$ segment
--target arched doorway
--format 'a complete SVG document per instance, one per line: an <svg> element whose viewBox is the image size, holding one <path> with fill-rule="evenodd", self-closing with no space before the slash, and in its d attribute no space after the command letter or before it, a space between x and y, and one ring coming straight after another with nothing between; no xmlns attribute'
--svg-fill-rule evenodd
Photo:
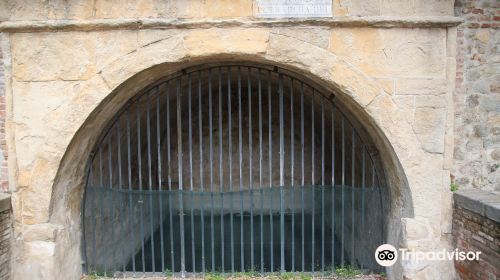
<svg viewBox="0 0 500 280"><path fill-rule="evenodd" d="M379 270L372 258L375 248L385 240L384 180L381 175L381 165L372 159L375 148L359 121L343 106L332 99L333 95L323 92L306 78L277 67L231 63L190 68L155 83L130 100L105 130L91 156L84 202L84 254L87 273L95 271L114 276L118 270L127 273L203 272L212 271L230 272L255 270L259 272L292 271L325 272L340 266L351 265L367 271Z"/></svg>

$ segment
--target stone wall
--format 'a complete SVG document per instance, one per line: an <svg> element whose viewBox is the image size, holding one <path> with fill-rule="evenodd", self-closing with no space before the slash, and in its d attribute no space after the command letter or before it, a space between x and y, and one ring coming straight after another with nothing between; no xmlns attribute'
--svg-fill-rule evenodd
<svg viewBox="0 0 500 280"><path fill-rule="evenodd" d="M480 251L480 261L455 261L455 268L460 279L496 279L500 278L500 254L499 250L500 242L500 196L495 194L477 190L470 190L457 193L454 197L455 203L453 217L453 233L455 246L461 251Z"/></svg>
<svg viewBox="0 0 500 280"><path fill-rule="evenodd" d="M12 230L11 223L11 211L10 196L0 193L0 279L10 279L11 250L11 240L12 236L11 234Z"/></svg>
<svg viewBox="0 0 500 280"><path fill-rule="evenodd" d="M151 83L188 67L209 62L235 60L274 65L293 71L313 81L338 98L361 122L376 145L390 193L387 237L390 242L415 249L440 248L450 246L451 218L451 197L449 185L453 139L453 108L451 99L455 80L456 20L452 13L453 1L360 1L334 0L332 19L258 19L253 17L251 1L165 1L156 0L128 1L118 4L107 1L51 1L40 2L7 0L0 2L0 26L5 75L5 94L7 102L7 134L9 154L9 181L13 197L14 234L16 238L14 278L53 279L62 274L69 279L78 279L81 274L81 209L88 157L104 127L129 98ZM452 278L451 263L419 263L411 266L400 264L387 271L391 278Z"/></svg>
<svg viewBox="0 0 500 280"><path fill-rule="evenodd" d="M456 92L454 97L455 111L455 143L453 175L455 176L455 182L461 187L467 188L472 187L487 190L500 191L500 69L499 63L500 51L500 7L497 0L456 0L455 5L455 14L463 18L465 22L458 27Z"/></svg>

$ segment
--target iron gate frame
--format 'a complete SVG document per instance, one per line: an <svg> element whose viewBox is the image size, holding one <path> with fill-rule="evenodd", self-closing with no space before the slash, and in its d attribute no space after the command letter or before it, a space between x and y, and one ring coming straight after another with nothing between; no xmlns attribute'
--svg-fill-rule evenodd
<svg viewBox="0 0 500 280"><path fill-rule="evenodd" d="M210 71L214 69L219 69L219 76L218 74L219 82L219 91L220 93L221 81L220 68L239 68L256 69L259 71L267 71L269 76L273 73L279 76L279 90L278 92L280 100L279 108L280 138L280 148L279 152L280 156L280 197L283 197L284 177L284 145L284 129L283 125L284 121L283 94L284 96L283 81L283 77L286 76L292 81L297 81L303 86L309 87L313 91L312 110L312 114L315 114L314 97L316 93L322 98L330 102L335 111L339 113L342 117L342 137L343 141L342 146L342 160L344 163L345 155L344 141L345 139L344 130L345 120L352 128L352 139L353 143L356 135L361 138L362 135L366 137L367 141L362 141L362 154L363 168L364 170L365 155L367 155L372 167L372 182L378 182L376 183L382 190L386 186L383 166L378 155L378 150L372 142L364 127L348 108L345 111L343 104L346 100L338 98L343 95L335 90L327 89L323 86L312 79L308 78L306 75L284 68L272 65L262 64L264 63L240 62L228 61L226 62L222 61L223 62L201 64L185 68L180 71L174 73L166 76L148 85L133 96L121 107L107 123L99 137L96 139L94 147L89 155L86 165L87 165L87 175L85 181L85 190L83 196L81 225L82 229L82 264L86 273L90 272L87 260L88 260L87 251L87 241L85 238L85 219L84 215L86 210L85 206L87 197L87 188L89 185L90 178L92 177L92 164L97 156L102 157L100 146L106 144L104 140L108 139L108 145L110 145L111 137L108 137L112 131L116 123L117 125L117 130L120 131L120 126L118 121L131 106L146 96L148 96L154 91L158 99L161 93L158 93L158 87L162 84L177 80L178 81L187 76L189 80L189 95L185 92L181 92L179 83L176 85L177 89L176 93L168 93L165 95L176 95L178 103L177 104L177 120L179 121L182 117L179 109L180 95L188 95L189 101L189 123L191 123L191 74L203 71ZM262 105L260 93L261 91L261 79L259 79L259 148L260 146L259 155L259 161L263 161L262 146L262 121L260 121L261 105ZM185 268L185 246L184 235L181 233L181 276L184 277L188 274ZM301 148L302 156L302 182L301 186L305 187L303 171L304 159L304 147L302 142L302 150ZM383 226L382 227L382 235L385 241L386 237L386 228L385 215L382 215ZM283 222L283 215L284 213L282 199L280 199L280 215L281 225ZM314 146L315 137L314 128L315 122L313 116L312 127L312 142ZM179 180L179 189L183 191L182 180L182 172L178 172ZM182 151L178 155L179 170L182 170ZM281 257L281 268L280 272L285 272L284 258ZM313 174L311 178L315 177L314 173L315 169L314 164L314 151L312 154L313 159L312 162L312 170ZM302 240L302 269L304 266L304 245ZM151 152L148 144L148 164L151 165ZM284 238L281 238L281 255L283 257L284 245ZM301 105L301 120L304 121L304 105ZM321 105L322 121L321 125L324 126L323 103ZM128 152L128 172L130 175L130 151ZM345 176L344 167L343 165L342 178L342 186L345 182ZM352 178L354 178L354 171L355 161L352 159ZM223 171L222 162L220 161L219 171L221 177ZM304 138L304 125L302 122L301 135L303 141ZM182 148L182 134L178 134L179 137L178 142ZM242 142L240 138L239 142L240 148L240 154L239 158L241 163L242 158L241 153L241 148ZM261 273L264 274L263 267L263 259L261 255L260 259L261 263ZM231 269L231 274L235 274L236 270L233 262ZM292 260L292 271L297 271L295 265L293 257ZM190 160L190 173L193 174L192 158ZM332 156L334 153L334 138L332 135ZM205 269L205 263L203 260L203 270L201 273L205 274L208 270ZM291 148L292 159L294 158L293 143L293 136L292 139L292 150ZM269 125L269 141L271 141L271 131L272 127ZM282 225L280 229L281 230L280 235L284 237L284 229ZM212 77L209 80L209 90L211 93L212 85L211 87ZM150 135L150 128L148 124L148 133L147 137L149 143ZM304 104L304 95L302 91L301 98L301 104ZM161 166L158 170L159 174L158 176L161 183ZM323 261L321 273L325 273L325 266ZM322 179L322 186L325 186L325 177L323 174ZM322 172L324 175L324 157L322 160ZM192 129L190 124L189 134L189 138L191 138ZM312 273L314 274L314 252L313 257ZM147 111L148 119L150 113L149 102ZM228 95L230 101L232 96L230 88ZM192 141L189 141L190 151L192 151ZM119 179L122 180L121 167L119 167L120 173ZM181 227L184 228L183 222L184 218L182 214ZM322 150L323 152L325 143L323 138L322 143ZM262 174L258 177L261 178L260 186L264 186L262 182ZM221 100L219 97L219 110L221 110ZM294 90L292 85L291 93L293 99ZM294 168L293 159L291 167L293 174ZM123 273L131 272L125 270L125 263L123 269ZM209 100L210 103L209 108L213 108L211 103L212 97ZM292 133L293 135L294 126L292 117ZM344 256L342 253L342 263L345 264ZM121 145L118 143L118 151L121 151ZM219 126L221 126L222 119L218 118L219 122ZM352 153L354 156L354 143L352 146ZM191 191L192 193L192 181L193 177L191 174ZM322 208L324 208L324 195L322 201ZM252 250L252 264L254 258L253 254L255 250ZM238 87L241 96L241 83ZM231 242L233 245L233 234L231 234ZM153 266L153 274L149 275L155 275L154 263ZM212 126L212 117L210 117L210 126ZM109 162L111 165L111 156L108 157ZM304 229L302 225L302 237L304 234ZM142 247L144 251L144 237L142 241L143 243ZM219 134L220 140L222 137L222 131ZM230 75L228 75L228 83L230 83ZM134 268L133 276L136 276L136 272ZM254 247L253 243L253 233L252 236L252 245L250 246ZM229 118L229 127L231 124L231 118ZM260 242L261 248L262 248L264 242ZM269 107L269 114L271 114L271 107ZM117 157L121 157L121 153L119 152ZM151 174L149 174L149 181L151 181ZM295 246L293 246L291 250L295 251ZM162 256L163 257L164 250L161 250ZM119 162L120 166L122 163L121 158ZM259 173L262 173L262 168L260 168ZM322 253L324 259L324 250L323 248ZM247 85L251 87L249 80ZM241 114L241 108L237 111ZM210 141L212 141L212 135L210 135ZM271 173L272 164L269 167ZM345 234L342 234L342 240L343 240ZM215 260L212 254L212 262ZM251 143L248 148L252 149ZM144 276L149 273L143 272ZM252 106L250 100L249 108ZM333 177L336 175L332 175L332 181L334 181ZM322 227L322 231L324 231L324 224ZM332 226L332 233L334 230L334 226ZM251 129L248 130L251 136ZM128 149L130 150L130 144L129 142ZM324 223L324 216L321 221ZM336 100L340 100L337 105ZM167 137L167 141L170 141L169 137ZM212 148L210 148L210 153L212 153ZM159 228L163 231L163 226ZM314 246L310 247L314 251ZM131 135L129 130L128 137ZM182 198L181 201L181 210L182 208ZM293 105L292 107L292 116L293 114ZM324 138L324 133L322 133L322 137ZM271 149L268 154L271 155ZM192 157L192 153L190 152L190 157ZM110 176L112 177L111 171L110 169ZM344 242L342 241L342 246L344 246ZM211 233L213 243L213 232L212 235ZM202 87L200 83L198 87ZM329 92L329 94L325 94L325 92ZM140 142L140 134L138 138ZM223 153L219 150L219 154ZM252 160L250 155L250 157L250 163ZM100 160L100 164L102 164L102 160ZM148 168L150 172L152 168ZM240 177L241 175L241 167L240 169ZM242 180L240 180L240 184L242 184ZM313 220L313 228L314 226L314 218ZM173 230L171 226L169 230ZM243 231L241 231L241 235L243 235ZM292 235L296 232L292 231ZM225 240L223 236L221 240ZM322 240L322 244L324 244L324 240ZM223 242L221 246L225 246ZM161 136L157 135L158 139ZM142 163L139 160L139 165ZM130 178L128 178L129 182L130 185ZM252 187L251 182L249 187ZM264 251L261 249L261 254ZM243 249L240 253L243 254ZM163 266L161 271L164 271ZM201 104L201 97L199 101ZM252 127L250 123L249 128ZM231 138L231 131L229 136ZM265 189L261 187L260 190ZM304 216L302 213L302 220ZM232 225L233 219L232 218L231 223ZM241 123L240 124L240 131L241 129ZM228 172L231 174L232 177L232 172ZM241 121L241 115L239 120ZM126 128L130 130L130 127ZM241 138L241 130L240 132L240 136ZM228 142L232 144L232 141ZM212 147L211 143L209 147ZM363 176L365 175L363 170ZM139 172L140 175L143 172ZM354 210L354 204L352 206ZM191 234L194 234L193 230ZM314 244L314 238L312 243ZM95 247L93 251L95 253ZM205 256L204 253L202 259ZM223 254L221 258L224 258ZM271 269L273 266L271 263ZM269 94L269 99L271 98ZM149 184L151 187L151 182ZM163 240L161 242L163 245ZM363 181L365 180L364 176ZM157 122L158 126L159 122ZM323 157L324 153L322 153ZM200 129L201 131L201 124ZM213 205L212 210L213 212ZM271 231L272 233L272 226ZM333 255L333 248L332 253ZM272 257L271 262L272 264Z"/></svg>

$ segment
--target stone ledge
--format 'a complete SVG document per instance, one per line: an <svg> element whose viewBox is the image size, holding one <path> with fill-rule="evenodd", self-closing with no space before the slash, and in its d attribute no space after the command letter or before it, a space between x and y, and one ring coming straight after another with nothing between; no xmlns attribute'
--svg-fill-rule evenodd
<svg viewBox="0 0 500 280"><path fill-rule="evenodd" d="M0 212L3 212L11 209L11 198L9 194L4 193L0 193Z"/></svg>
<svg viewBox="0 0 500 280"><path fill-rule="evenodd" d="M455 205L462 207L478 214L500 223L500 195L493 193L477 189L468 189L466 190L462 190L454 193L454 199Z"/></svg>
<svg viewBox="0 0 500 280"><path fill-rule="evenodd" d="M349 27L361 27L366 26L388 28L406 28L429 27L450 27L459 25L463 21L460 17L444 16L403 17L391 16L352 17L321 18L285 19L252 19L250 18L194 20L180 19L165 19L161 18L155 19L148 18L130 19L107 19L85 20L57 20L35 21L10 21L0 22L0 32L18 33L56 31L83 31L106 30L131 29L159 29L182 28L186 29L199 28L226 27L244 27L248 28L255 27L306 26Z"/></svg>

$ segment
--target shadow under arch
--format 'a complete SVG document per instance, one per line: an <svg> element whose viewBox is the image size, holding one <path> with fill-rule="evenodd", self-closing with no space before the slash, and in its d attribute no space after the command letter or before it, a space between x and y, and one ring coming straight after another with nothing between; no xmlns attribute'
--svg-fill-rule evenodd
<svg viewBox="0 0 500 280"><path fill-rule="evenodd" d="M381 178L387 186L389 191L386 196L389 200L387 211L387 220L385 224L386 240L392 244L399 244L400 237L401 217L413 217L413 210L410 190L403 170L389 141L376 123L365 110L346 93L341 90L334 84L310 73L307 69L275 62L252 56L242 56L235 60L233 55L220 55L207 58L200 58L174 63L166 63L154 66L138 73L120 85L102 101L98 107L94 109L85 122L75 134L61 162L55 181L52 195L50 217L51 223L64 225L64 233L56 240L63 250L56 250L56 254L64 256L69 252L69 257L61 257L66 263L60 265L70 267L81 260L81 234L82 204L84 193L87 170L92 151L105 130L112 124L114 118L130 99L159 82L170 78L185 69L200 67L207 64L218 64L223 65L239 63L271 68L275 67L313 86L322 92L331 94L338 106L344 108L346 113L353 117L355 128L366 135L365 139L370 139L372 154L377 166ZM393 275L399 275L397 266Z"/></svg>

